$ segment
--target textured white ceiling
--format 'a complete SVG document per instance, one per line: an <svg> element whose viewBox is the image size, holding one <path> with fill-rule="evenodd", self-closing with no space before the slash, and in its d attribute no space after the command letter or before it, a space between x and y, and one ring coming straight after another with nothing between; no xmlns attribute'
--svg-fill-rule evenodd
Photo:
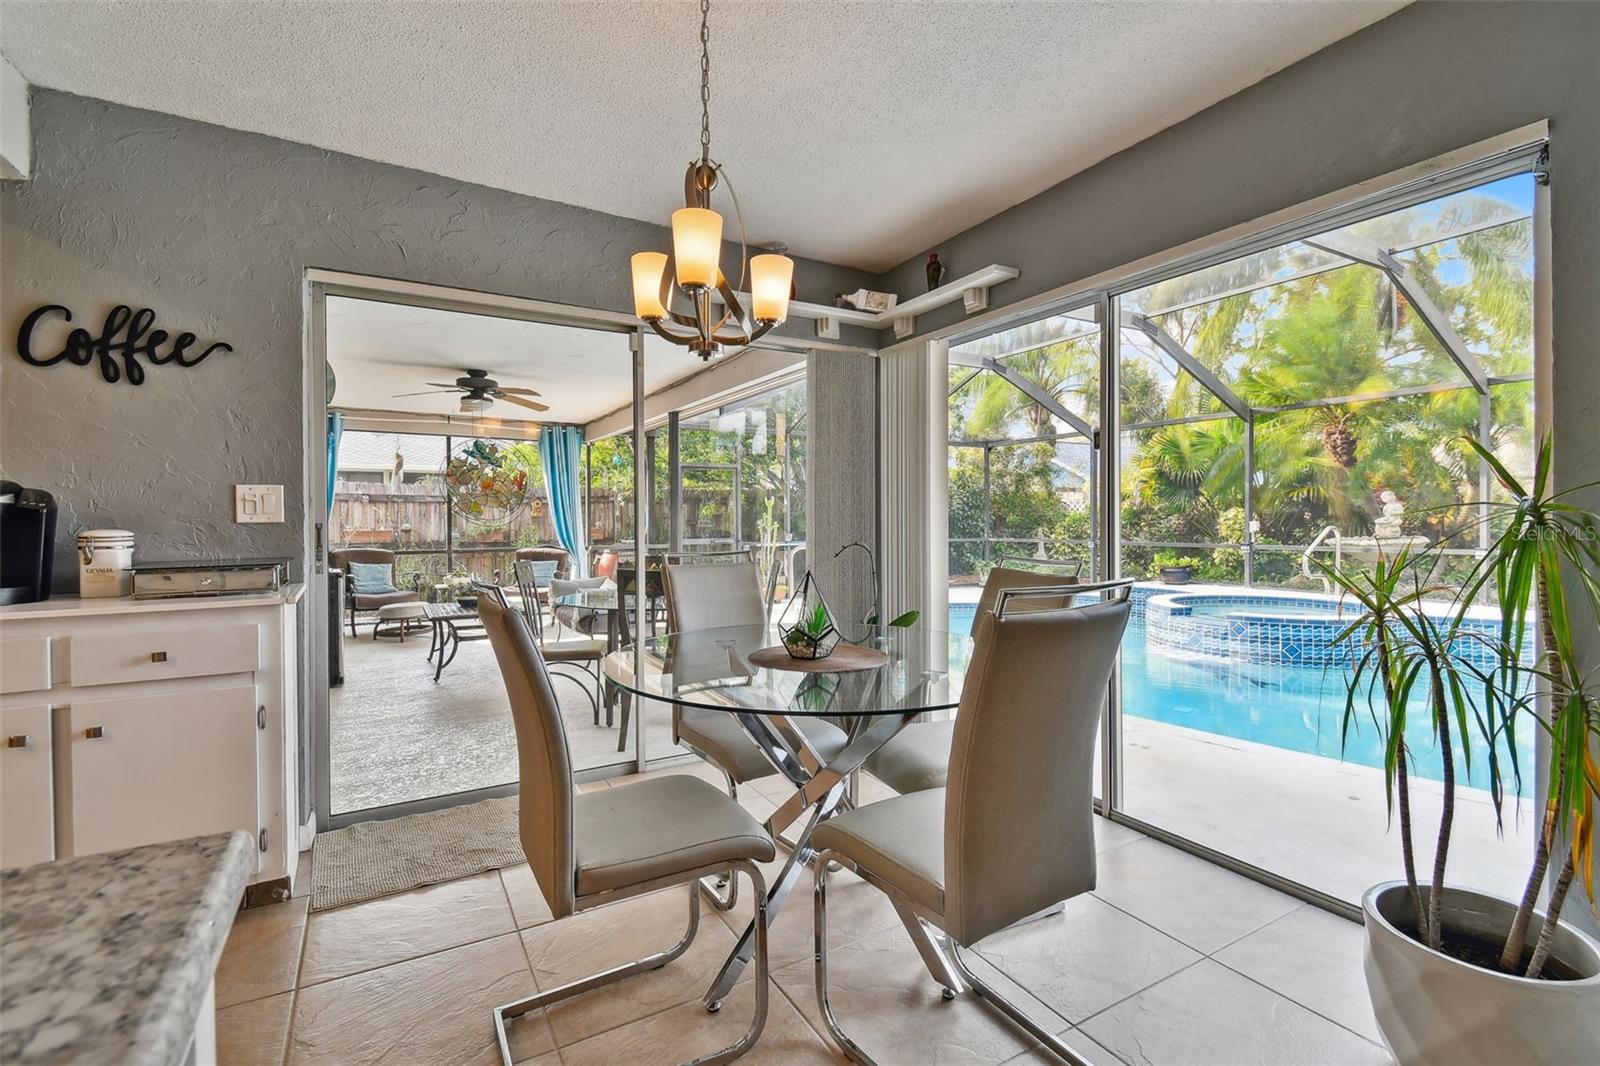
<svg viewBox="0 0 1600 1066"><path fill-rule="evenodd" d="M632 395L632 359L626 335L498 317L342 297L328 297L326 310L327 352L338 382L333 404L341 408L440 414L459 414L459 393L395 398L399 395L429 388L428 382L452 382L469 368L484 369L503 386L534 388L551 410L540 413L497 401L488 413L504 419L583 424L628 404ZM702 370L704 365L690 353L658 338L646 337L646 394Z"/></svg>
<svg viewBox="0 0 1600 1066"><path fill-rule="evenodd" d="M783 241L799 255L875 270L886 268L1159 131L1403 6L1406 0L1275 0L1265 3L956 2L787 0L759 3L719 1L712 9L712 149L737 184L753 243ZM7 0L0 32L0 51L34 84L243 129L634 218L661 221L680 203L682 169L698 151L698 5L692 2L474 3L43 2Z"/></svg>

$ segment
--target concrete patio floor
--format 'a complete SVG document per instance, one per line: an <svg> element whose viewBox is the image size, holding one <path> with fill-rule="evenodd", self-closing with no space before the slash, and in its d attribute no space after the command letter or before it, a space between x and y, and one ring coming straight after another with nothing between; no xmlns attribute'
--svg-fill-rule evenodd
<svg viewBox="0 0 1600 1066"><path fill-rule="evenodd" d="M457 655L435 684L427 631L412 632L403 643L393 639L372 640L369 627L363 626L355 639L345 634L345 683L330 690L330 812L338 814L514 782L518 778L515 736L505 689L489 642L462 642ZM556 680L555 687L561 702L575 772L634 760L631 732L625 751L617 752L617 726L595 725L591 706L573 681ZM645 711L646 749L651 760L680 752L671 743L669 712L664 705L651 703Z"/></svg>
<svg viewBox="0 0 1600 1066"><path fill-rule="evenodd" d="M1389 829L1381 772L1377 769L1205 733L1137 717L1124 716L1123 811L1133 817L1344 900L1356 902L1370 885L1403 876L1398 827ZM1449 881L1513 898L1519 897L1532 853L1534 809L1524 800L1520 812L1508 804L1503 837L1496 834L1494 812L1485 791L1458 789L1448 868ZM1442 792L1437 782L1414 780L1411 787L1414 834L1419 872L1431 872Z"/></svg>

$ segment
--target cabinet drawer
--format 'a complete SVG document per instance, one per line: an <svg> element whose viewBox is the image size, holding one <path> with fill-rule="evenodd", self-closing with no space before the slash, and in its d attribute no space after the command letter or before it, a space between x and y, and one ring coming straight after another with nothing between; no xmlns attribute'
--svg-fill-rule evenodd
<svg viewBox="0 0 1600 1066"><path fill-rule="evenodd" d="M256 837L259 830L256 696L253 684L193 688L176 694L78 701L66 713L68 724L66 771L71 780L60 784L68 799L62 813L70 832L70 854L80 855L237 829Z"/></svg>
<svg viewBox="0 0 1600 1066"><path fill-rule="evenodd" d="M49 637L44 637L0 639L0 693L17 693L47 690L50 686Z"/></svg>
<svg viewBox="0 0 1600 1066"><path fill-rule="evenodd" d="M249 672L261 670L258 624L239 624L200 628L156 628L131 632L70 636L69 640L71 685L85 686Z"/></svg>
<svg viewBox="0 0 1600 1066"><path fill-rule="evenodd" d="M0 867L12 868L55 859L50 707L41 704L0 708L0 732L5 746L0 748Z"/></svg>

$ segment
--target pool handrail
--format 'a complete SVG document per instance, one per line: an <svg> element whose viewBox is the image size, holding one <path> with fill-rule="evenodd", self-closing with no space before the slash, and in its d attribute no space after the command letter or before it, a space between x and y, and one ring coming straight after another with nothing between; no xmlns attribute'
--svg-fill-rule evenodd
<svg viewBox="0 0 1600 1066"><path fill-rule="evenodd" d="M1342 534L1336 526L1330 524L1321 529L1302 553L1302 573L1308 580L1314 577L1320 580L1325 594L1332 594L1332 583L1325 574L1312 574L1310 567L1311 555L1331 533L1333 541L1334 567L1337 571L1342 565Z"/></svg>

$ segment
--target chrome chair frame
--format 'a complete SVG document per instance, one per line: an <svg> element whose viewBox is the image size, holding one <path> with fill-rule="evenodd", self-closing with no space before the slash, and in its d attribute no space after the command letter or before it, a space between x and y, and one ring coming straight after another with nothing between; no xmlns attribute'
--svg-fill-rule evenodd
<svg viewBox="0 0 1600 1066"><path fill-rule="evenodd" d="M943 999L951 1000L969 989L996 1007L1004 1016L1070 1066L1090 1066L1089 1060L1049 1029L1036 1021L966 966L960 955L961 945L941 929L943 918L831 849L821 849L814 854L814 977L819 1006L829 1033L851 1061L866 1066L877 1064L842 1028L828 999L827 983L826 893L830 865L843 866L888 897L931 976L943 987ZM1011 600L1033 596L1062 597L1060 585L1004 588L997 598L993 612L1002 619ZM1127 601L1134 583L1130 578L1073 587L1073 597L1108 592L1107 602ZM1052 913L1060 907L1052 907L1041 913Z"/></svg>
<svg viewBox="0 0 1600 1066"><path fill-rule="evenodd" d="M943 998L948 1001L969 990L996 1007L1006 1018L1070 1066L1091 1066L1090 1061L1048 1028L1038 1023L968 967L959 954L960 945L938 927L938 918L879 879L828 849L816 853L814 903L814 977L819 1006L827 1029L849 1060L862 1066L877 1066L877 1062L844 1031L832 1009L827 990L826 892L829 867L836 862L884 893L890 900L931 975L943 988Z"/></svg>
<svg viewBox="0 0 1600 1066"><path fill-rule="evenodd" d="M682 939L668 949L496 1008L493 1013L498 1047L503 1066L513 1066L507 1030L507 1022L531 1012L634 975L660 968L684 954L696 938L700 921L699 894L692 886L689 892L689 921ZM770 984L767 944L767 912L765 883L758 865L745 859L732 862L733 874L741 872L751 879L756 901L755 990L756 1002L754 1019L745 1033L732 1045L694 1060L688 1066L718 1066L736 1060L752 1047L763 1030L769 1006ZM701 878L729 870L729 863L719 863L628 887L576 898L573 913L580 913L670 887L702 884ZM720 1008L720 1001L707 1007L714 1011Z"/></svg>

